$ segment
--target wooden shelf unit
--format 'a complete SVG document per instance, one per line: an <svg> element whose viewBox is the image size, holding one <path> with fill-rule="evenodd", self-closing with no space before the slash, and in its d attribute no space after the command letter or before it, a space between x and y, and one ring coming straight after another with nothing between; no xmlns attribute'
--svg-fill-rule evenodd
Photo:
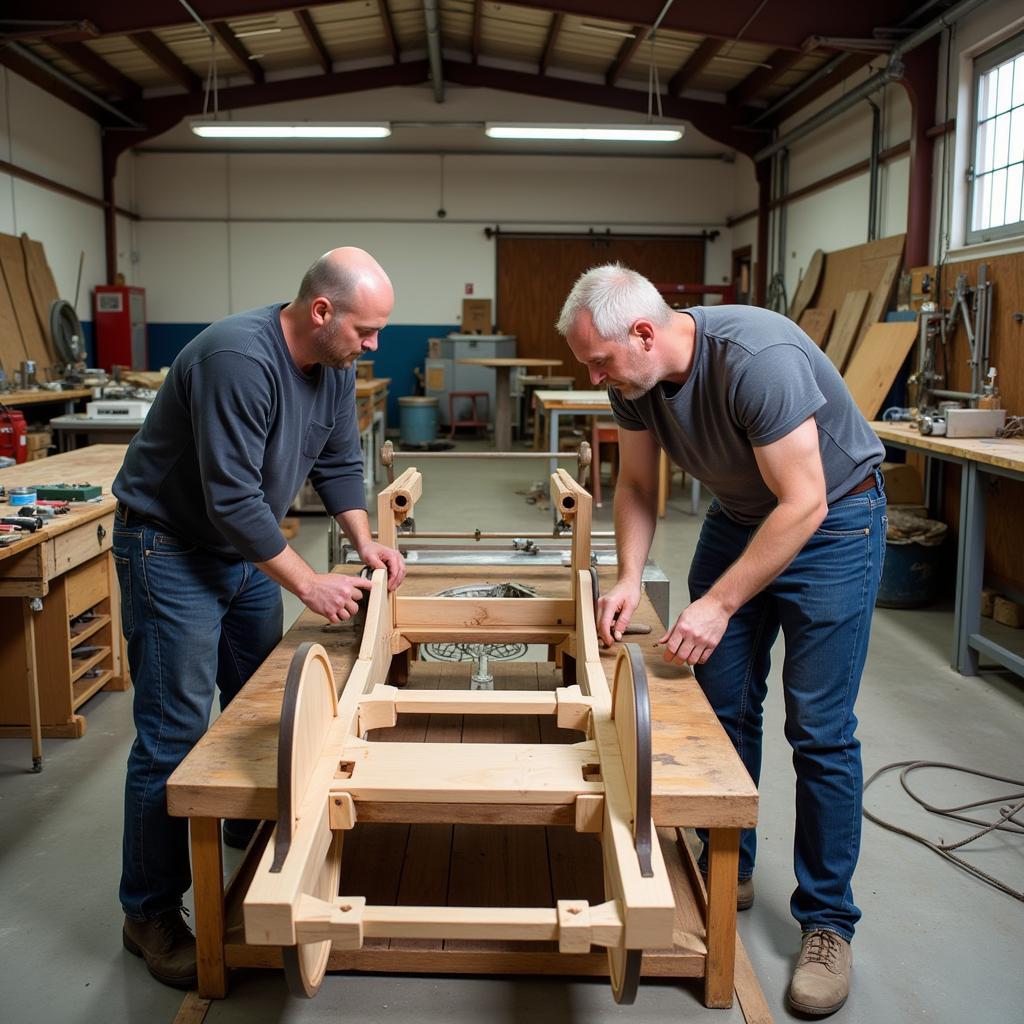
<svg viewBox="0 0 1024 1024"><path fill-rule="evenodd" d="M123 655L118 609L114 606L119 599L113 564L109 551L104 551L50 581L49 592L35 616L35 655L39 676L40 720L44 736L79 737L86 731L86 718L77 712L81 705L101 689L127 690L127 666ZM0 678L13 681L26 678L29 654L19 611L17 615L0 614ZM28 735L29 711L27 694L21 686L6 686L0 689L0 735ZM72 629L72 623L91 611L93 617L79 629ZM83 657L74 657L82 647L99 648ZM0 599L0 605L16 605L16 599Z"/></svg>

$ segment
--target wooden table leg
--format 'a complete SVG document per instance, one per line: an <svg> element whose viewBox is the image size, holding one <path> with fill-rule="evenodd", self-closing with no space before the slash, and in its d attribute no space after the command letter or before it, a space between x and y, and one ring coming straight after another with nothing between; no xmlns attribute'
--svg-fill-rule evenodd
<svg viewBox="0 0 1024 1024"><path fill-rule="evenodd" d="M659 456L658 490L657 497L657 513L659 518L665 518L667 511L667 503L671 477L671 466L667 453L661 449Z"/></svg>
<svg viewBox="0 0 1024 1024"><path fill-rule="evenodd" d="M496 373L495 446L497 451L511 451L511 367L505 366L497 366Z"/></svg>
<svg viewBox="0 0 1024 1024"><path fill-rule="evenodd" d="M740 829L717 828L709 831L707 939L707 957L705 977L705 1005L709 1007L725 1008L732 1007L736 949L736 908Z"/></svg>
<svg viewBox="0 0 1024 1024"><path fill-rule="evenodd" d="M220 836L221 822L216 818L191 818L190 823L197 951L198 993L205 998L222 998L226 995L227 977L225 958L225 915L222 853Z"/></svg>
<svg viewBox="0 0 1024 1024"><path fill-rule="evenodd" d="M42 740L39 697L39 686L34 616L42 607L41 600L36 597L24 599L23 605L24 639L26 650L27 676L26 680L32 753L32 772L37 773L42 771L43 765Z"/></svg>

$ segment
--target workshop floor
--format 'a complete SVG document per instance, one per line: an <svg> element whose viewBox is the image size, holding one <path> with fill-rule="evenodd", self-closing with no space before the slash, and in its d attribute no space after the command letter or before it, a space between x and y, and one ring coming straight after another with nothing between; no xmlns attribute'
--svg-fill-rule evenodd
<svg viewBox="0 0 1024 1024"><path fill-rule="evenodd" d="M118 893L123 768L133 735L130 693L100 693L85 707L89 733L81 740L45 740L46 767L42 775L31 775L28 740L0 741L0 894L0 1016L11 1024L57 1021L67 1024L171 1023L183 996L151 980L140 961L121 950ZM922 847L867 822L854 894L864 914L855 944L855 986L847 1006L832 1019L853 1024L916 1020L940 1023L1020 1021L1024 995L1020 958L1024 935L1023 905L969 876ZM943 607L914 611L878 611L858 708L866 774L892 761L918 759L960 763L999 775L1024 776L1024 684L1001 672L964 679L948 667L952 611ZM644 983L634 1008L616 1008L607 985L598 981L396 976L331 976L312 1002L289 998L282 976L268 972L235 973L229 999L213 1003L205 1019L212 1024L327 1021L508 1022L705 1021L715 1024L742 1021L740 1010L705 1010L696 983ZM739 930L777 1021L789 1019L783 994L800 940L788 909L792 876L793 780L784 726L777 657L767 709L756 904L740 917ZM546 474L538 462L493 461L484 463L424 463L424 496L416 511L419 528L517 530L541 543L550 529L550 513L525 501L532 484ZM700 524L677 480L667 519L659 526L652 557L672 580L671 611L675 617L685 602L685 576ZM969 829L936 819L916 807L890 778L869 790L867 804L884 816L948 841ZM1024 887L1024 840L992 834L965 854L970 861L1018 888ZM1011 787L925 771L917 781L938 803L961 804L979 794L1006 793ZM326 568L326 524L322 517L305 516L295 546L315 567ZM610 528L611 496L595 515L595 529ZM298 613L298 602L288 599L286 622Z"/></svg>

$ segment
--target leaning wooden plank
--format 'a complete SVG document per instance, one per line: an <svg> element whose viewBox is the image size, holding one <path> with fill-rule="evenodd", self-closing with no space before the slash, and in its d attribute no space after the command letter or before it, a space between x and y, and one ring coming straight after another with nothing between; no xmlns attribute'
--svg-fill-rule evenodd
<svg viewBox="0 0 1024 1024"><path fill-rule="evenodd" d="M836 310L829 308L808 308L801 317L799 321L799 327L822 349L826 344L834 315Z"/></svg>
<svg viewBox="0 0 1024 1024"><path fill-rule="evenodd" d="M884 398L917 338L918 327L916 321L903 321L893 323L875 324L871 326L863 342L856 351L846 372L844 379L861 413L869 420L875 419L882 405Z"/></svg>
<svg viewBox="0 0 1024 1024"><path fill-rule="evenodd" d="M20 238L0 233L0 265L8 289L27 358L35 361L40 379L44 379L44 370L52 364L37 318L29 286Z"/></svg>
<svg viewBox="0 0 1024 1024"><path fill-rule="evenodd" d="M28 234L22 233L21 241L28 283L39 326L52 364L60 362L50 329L50 308L59 297L55 281L47 261L42 243L29 238Z"/></svg>
<svg viewBox="0 0 1024 1024"><path fill-rule="evenodd" d="M814 299L820 282L825 264L825 254L819 249L812 254L807 270L801 278L794 295L787 315L796 322L799 322L804 312Z"/></svg>
<svg viewBox="0 0 1024 1024"><path fill-rule="evenodd" d="M24 346L18 321L4 275L0 269L0 364L9 380L13 381L14 373L28 356Z"/></svg>
<svg viewBox="0 0 1024 1024"><path fill-rule="evenodd" d="M844 297L835 322L824 351L840 373L844 372L855 341L859 334L862 321L871 293L869 289L857 289L847 293Z"/></svg>

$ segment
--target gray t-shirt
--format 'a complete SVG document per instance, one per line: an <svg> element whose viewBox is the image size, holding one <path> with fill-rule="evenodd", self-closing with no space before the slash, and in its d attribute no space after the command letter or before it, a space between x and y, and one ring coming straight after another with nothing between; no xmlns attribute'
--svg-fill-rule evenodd
<svg viewBox="0 0 1024 1024"><path fill-rule="evenodd" d="M684 385L661 383L639 399L627 400L614 388L608 388L614 417L623 430L649 430L674 462L709 488L732 519L751 525L761 522L778 503L756 465L753 449L783 438L813 414L816 420L828 502L833 502L862 482L883 459L884 448L861 414L833 364L796 324L784 316L758 307L729 305L687 309L697 326L692 370Z"/></svg>
<svg viewBox="0 0 1024 1024"><path fill-rule="evenodd" d="M279 554L286 544L277 525L308 476L330 515L366 507L361 450L356 408L354 368L336 369L317 364L308 375L296 366L287 347L280 323L281 303L229 316L207 327L178 354L143 425L130 446L112 491L128 508L182 538L227 558L263 562Z"/></svg>

